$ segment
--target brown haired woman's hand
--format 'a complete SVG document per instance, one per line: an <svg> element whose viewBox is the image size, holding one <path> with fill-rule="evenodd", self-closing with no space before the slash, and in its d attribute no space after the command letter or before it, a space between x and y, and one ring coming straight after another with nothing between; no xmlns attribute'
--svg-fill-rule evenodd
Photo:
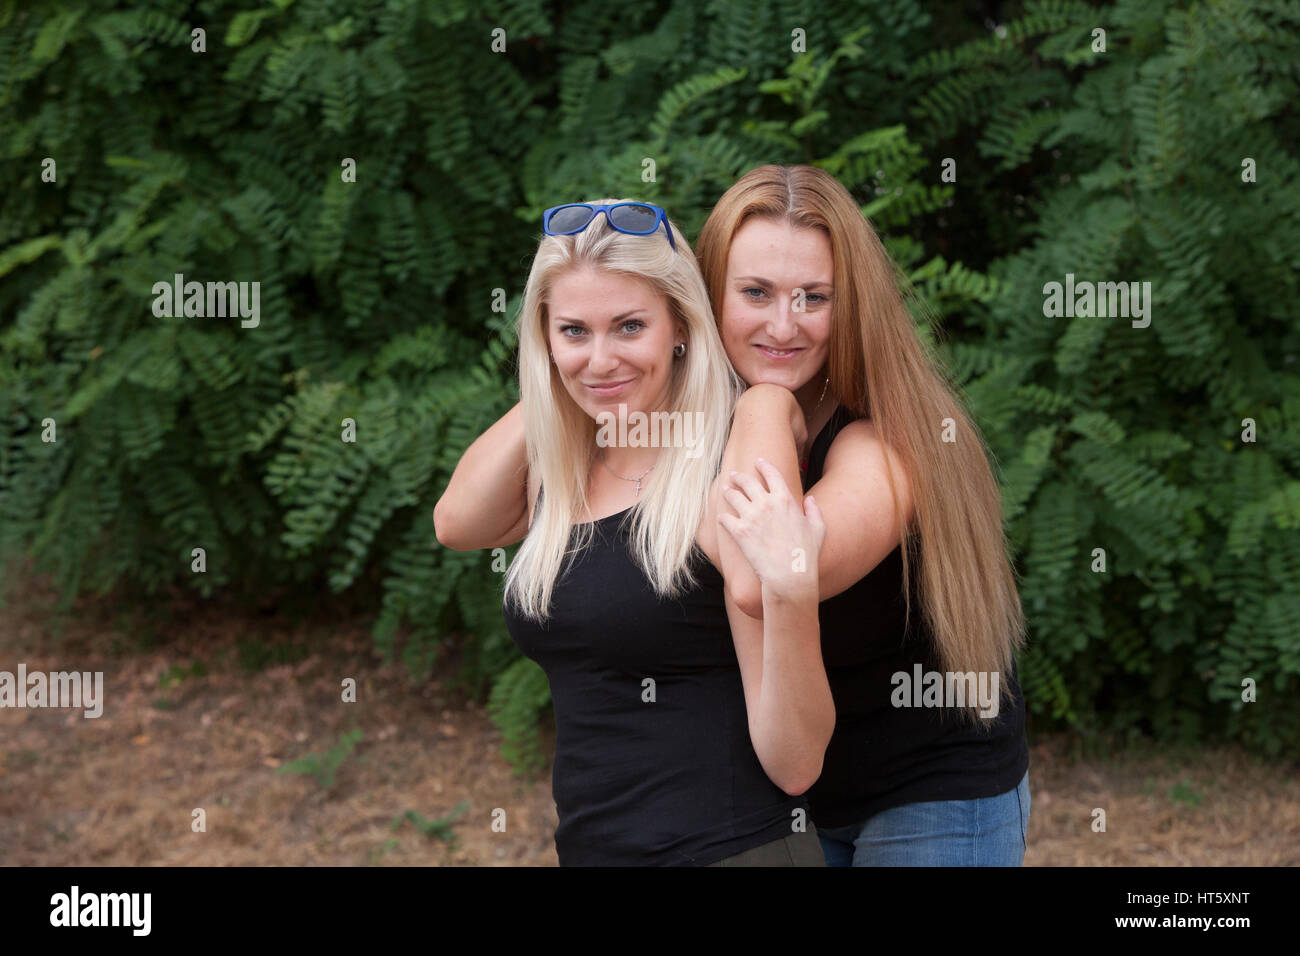
<svg viewBox="0 0 1300 956"><path fill-rule="evenodd" d="M722 494L724 499L737 513L719 513L718 521L732 537L762 584L764 597L801 598L810 595L816 603L818 591L818 561L826 530L819 507L810 496L801 503L791 493L779 470L762 458L755 464L760 478L748 473L731 472L731 483Z"/></svg>

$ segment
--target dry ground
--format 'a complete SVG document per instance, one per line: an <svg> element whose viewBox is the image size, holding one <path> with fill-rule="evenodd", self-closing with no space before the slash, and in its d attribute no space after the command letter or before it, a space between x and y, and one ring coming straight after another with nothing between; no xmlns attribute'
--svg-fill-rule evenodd
<svg viewBox="0 0 1300 956"><path fill-rule="evenodd" d="M324 610L302 625L187 597L149 611L153 625L107 598L80 602L62 634L51 634L52 592L36 577L9 581L7 606L0 608L0 671L103 670L105 711L97 720L66 709L0 709L0 865L556 865L548 768L534 780L517 779L499 752L500 737L482 708L433 682L413 687L400 666L381 666L364 619ZM1083 760L1076 738L1031 736L1032 809L1026 865L1300 865L1300 777L1296 763L1262 763L1235 749L1209 749L1178 755L1143 749ZM276 772L290 761L331 749L353 728L364 734L328 789L310 776ZM454 845L404 819L409 810L425 822L453 816ZM250 671L246 663L260 651L289 661ZM340 702L340 681L355 677L358 702ZM1106 809L1107 833L1092 832L1092 810ZM192 832L194 809L206 813L206 832ZM493 810L506 811L505 833L492 829Z"/></svg>

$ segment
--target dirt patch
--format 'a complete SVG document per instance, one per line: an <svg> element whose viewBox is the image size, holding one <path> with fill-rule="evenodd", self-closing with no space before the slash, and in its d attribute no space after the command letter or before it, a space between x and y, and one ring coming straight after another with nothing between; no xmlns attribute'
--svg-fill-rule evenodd
<svg viewBox="0 0 1300 956"><path fill-rule="evenodd" d="M401 665L385 666L374 649L367 619L338 620L327 613L296 628L259 615L185 597L172 601L165 625L152 629L103 600L83 600L61 635L52 635L47 621L56 596L31 581L10 590L8 606L0 610L0 670L103 672L104 713L92 720L71 709L0 709L0 862L10 865L554 865L555 812L548 775L520 780L500 754L500 736L480 705L444 688L438 679L414 686ZM340 763L333 777L277 772L292 761L346 751L345 735L357 729L362 738ZM356 680L356 702L341 701L344 678ZM449 819L456 845L438 836L437 821ZM196 808L206 815L206 832L191 829ZM504 810L504 831L492 825Z"/></svg>
<svg viewBox="0 0 1300 956"><path fill-rule="evenodd" d="M1031 816L1025 865L1078 866L1300 866L1300 765L1264 762L1236 748L1203 748L1195 751L1163 752L1151 747L1133 748L1102 759L1071 756L1078 742L1063 734L1036 740L1031 748ZM1105 832L1093 830L1097 809L1104 810Z"/></svg>

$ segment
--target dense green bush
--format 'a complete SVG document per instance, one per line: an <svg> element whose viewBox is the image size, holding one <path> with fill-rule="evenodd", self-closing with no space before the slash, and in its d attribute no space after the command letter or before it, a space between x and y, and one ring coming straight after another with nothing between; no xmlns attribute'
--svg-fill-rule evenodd
<svg viewBox="0 0 1300 956"><path fill-rule="evenodd" d="M1026 692L1035 710L1072 722L1195 741L1222 732L1274 753L1300 745L1300 661L1300 312L1296 306L1300 250L1300 165L1292 153L1300 132L1295 110L1300 5L1250 2L1182 5L1141 1L1093 11L1079 4L1047 5L1009 28L1006 39L982 39L917 60L909 75L936 81L913 107L917 134L940 150L960 147L957 205L995 222L1005 256L988 268L1002 291L989 309L987 341L955 352L978 420L1003 466L1006 518L1023 560L1022 592L1035 640L1022 662ZM1152 307L1146 319L1044 316L1044 286L1071 273L1079 280L1150 282ZM1022 228L1000 210L1008 174L1034 218ZM1258 701L1243 704L1243 679L1257 683ZM1097 548L1105 550L1106 572L1092 570Z"/></svg>
<svg viewBox="0 0 1300 956"><path fill-rule="evenodd" d="M427 676L449 635L464 633L462 680L491 699L513 758L527 763L546 681L511 646L500 619L500 556L448 552L433 541L431 510L464 446L514 401L511 322L546 205L609 194L659 201L692 238L719 194L744 171L763 162L818 162L851 187L944 327L936 347L964 388L1004 470L1008 526L1020 551L1033 644L1021 660L1029 706L1042 721L1201 738L1220 731L1273 751L1296 743L1299 717L1279 704L1300 689L1300 505L1295 358L1296 165L1282 146L1295 141L1295 4L1032 4L998 36L934 3L524 2L497 4L282 0L259 8L216 0L204 3L70 3L31 11L0 3L0 166L10 187L0 198L0 554L29 551L56 574L68 601L83 587L321 588L375 595L378 644ZM1041 287L1069 271L1081 278L1152 281L1156 311L1145 330L1117 320L1046 319ZM178 273L188 280L261 282L261 319L155 317L152 286ZM1259 680L1259 704L1240 704L1240 677ZM1241 182L1242 157L1257 160L1258 183ZM1258 443L1239 441L1244 417L1257 420ZM1107 573L1090 572L1094 546L1107 549ZM206 548L207 574L191 572L192 548ZM1094 27L1107 28L1107 53L1091 52ZM943 158L956 159L956 183L940 180ZM192 49L194 27L206 29L206 53ZM56 161L57 181L42 180L44 158Z"/></svg>

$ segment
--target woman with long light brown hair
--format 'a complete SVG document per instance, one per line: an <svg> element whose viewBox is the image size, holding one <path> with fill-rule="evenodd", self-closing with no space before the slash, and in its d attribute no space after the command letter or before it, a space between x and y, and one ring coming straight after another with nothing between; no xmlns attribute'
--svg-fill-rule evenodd
<svg viewBox="0 0 1300 956"><path fill-rule="evenodd" d="M818 561L822 654L835 703L836 724L819 780L807 793L828 865L1021 865L1030 804L1024 703L1015 674L1014 651L1023 645L1025 626L1003 529L1000 497L983 439L937 361L917 333L905 302L906 281L848 191L827 172L812 167L767 165L747 173L721 197L702 230L696 248L728 358L749 387L738 402L721 474L738 473L731 486L750 493L764 486L750 463L760 456L775 465L786 484L816 496L828 530ZM744 613L762 618L761 591L732 534L720 534L719 549L729 596Z"/></svg>

